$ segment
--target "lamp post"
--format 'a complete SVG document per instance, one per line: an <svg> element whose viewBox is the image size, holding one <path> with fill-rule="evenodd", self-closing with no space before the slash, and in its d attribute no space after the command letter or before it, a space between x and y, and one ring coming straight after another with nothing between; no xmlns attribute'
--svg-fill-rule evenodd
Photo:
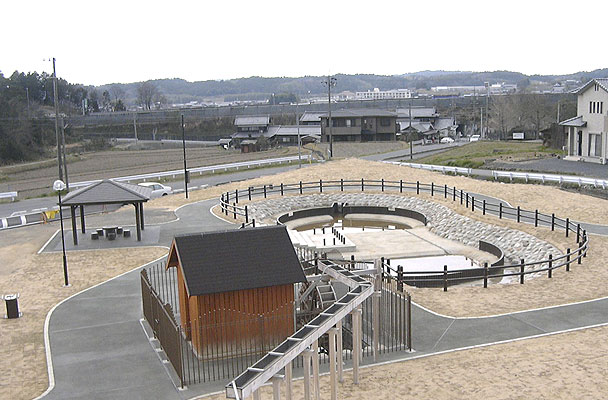
<svg viewBox="0 0 608 400"><path fill-rule="evenodd" d="M299 118L298 107L298 103L296 100L296 121L297 131L298 151L298 162L299 160L298 168L301 168L301 140L300 133Z"/></svg>
<svg viewBox="0 0 608 400"><path fill-rule="evenodd" d="M181 114L181 118L182 138L183 150L184 172L185 196L186 199L188 199L188 190L189 174L187 170L186 154L185 139L185 133L184 116L185 115Z"/></svg>
<svg viewBox="0 0 608 400"><path fill-rule="evenodd" d="M333 142L331 118L331 87L336 85L336 78L332 77L328 74L327 80L322 82L328 87L328 122L329 136L330 158L333 158Z"/></svg>
<svg viewBox="0 0 608 400"><path fill-rule="evenodd" d="M66 187L65 183L61 180L56 180L53 184L53 190L57 191L59 202L59 206L61 229L61 234L63 257L63 261L64 283L64 287L70 287L68 276L67 260L66 256L65 243L63 224L62 204L61 193Z"/></svg>

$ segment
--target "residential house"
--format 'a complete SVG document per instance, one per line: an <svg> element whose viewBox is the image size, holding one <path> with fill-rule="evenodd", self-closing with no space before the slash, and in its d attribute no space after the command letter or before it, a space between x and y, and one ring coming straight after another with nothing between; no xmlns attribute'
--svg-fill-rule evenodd
<svg viewBox="0 0 608 400"><path fill-rule="evenodd" d="M608 78L592 79L573 93L578 93L577 106L577 116L561 122L560 125L567 128L567 145L568 154L565 159L600 163L606 164L608 156Z"/></svg>
<svg viewBox="0 0 608 400"><path fill-rule="evenodd" d="M321 116L326 114L328 113L320 112L310 112L306 111L301 115L300 120L300 125L315 125L320 126L321 124Z"/></svg>
<svg viewBox="0 0 608 400"><path fill-rule="evenodd" d="M414 140L423 139L427 142L439 141L443 137L455 137L458 126L454 118L450 117L440 117L435 107L413 107L409 108L397 109L398 116L397 121L399 125L399 136L405 140L414 134Z"/></svg>
<svg viewBox="0 0 608 400"><path fill-rule="evenodd" d="M231 135L235 148L239 148L242 141L245 140L257 140L261 137L265 137L268 141L272 141L273 134L273 130L269 129L272 121L271 116L239 116L235 118L236 132Z"/></svg>
<svg viewBox="0 0 608 400"><path fill-rule="evenodd" d="M344 109L340 110L332 111L332 136L334 142L343 141L359 142L374 141L391 141L396 139L397 126L396 122L397 114L389 111L377 109ZM322 142L329 142L328 114L324 113L321 117L321 136Z"/></svg>
<svg viewBox="0 0 608 400"><path fill-rule="evenodd" d="M320 140L321 136L321 129L320 125L306 125L302 126L292 125L282 125L274 127L274 139L277 144L288 145L298 145L298 134L299 134L301 143L303 144L321 141Z"/></svg>

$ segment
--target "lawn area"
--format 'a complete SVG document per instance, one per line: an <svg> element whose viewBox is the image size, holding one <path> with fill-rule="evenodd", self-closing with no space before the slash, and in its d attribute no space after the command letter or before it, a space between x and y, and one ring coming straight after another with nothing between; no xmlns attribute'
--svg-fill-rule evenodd
<svg viewBox="0 0 608 400"><path fill-rule="evenodd" d="M521 142L479 141L451 149L442 153L422 158L418 162L429 164L452 166L470 168L477 168L481 167L488 162L497 161L512 161L538 159L551 157L555 155L562 155L563 151L544 147L541 143Z"/></svg>

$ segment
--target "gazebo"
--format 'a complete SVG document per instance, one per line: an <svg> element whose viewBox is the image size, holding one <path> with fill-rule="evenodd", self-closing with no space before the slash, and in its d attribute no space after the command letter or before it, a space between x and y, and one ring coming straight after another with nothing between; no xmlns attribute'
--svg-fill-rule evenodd
<svg viewBox="0 0 608 400"><path fill-rule="evenodd" d="M69 193L62 200L60 206L69 206L71 211L72 229L74 245L78 245L76 214L76 208L80 208L81 225L82 233L86 233L85 224L85 205L91 205L122 204L132 204L135 208L135 213L137 233L137 240L141 242L141 232L144 228L144 220L143 203L149 200L153 189L142 186L118 182L110 180L103 180Z"/></svg>

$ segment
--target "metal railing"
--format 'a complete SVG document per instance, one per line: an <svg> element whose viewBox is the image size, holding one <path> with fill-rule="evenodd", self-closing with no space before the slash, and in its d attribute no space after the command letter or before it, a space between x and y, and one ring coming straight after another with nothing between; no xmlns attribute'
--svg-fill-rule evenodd
<svg viewBox="0 0 608 400"><path fill-rule="evenodd" d="M537 210L532 211L523 209L519 206L515 207L508 206L501 202L496 203L477 199L471 194L455 187L425 183L384 180L362 180L337 180L274 184L247 188L223 193L220 199L222 211L228 216L232 215L235 220L240 216L251 217L248 207L238 205L240 201L275 195L283 196L289 193L323 193L329 191L357 191L406 192L425 193L431 196L441 196L465 207L473 212L496 215L499 219L507 218L520 223L534 224L535 227L544 226L552 230L563 229L565 236L576 236L576 246L572 251L569 247L564 255L556 255L548 254L544 260L528 262L521 258L520 263L501 266L490 266L477 269L458 270L430 271L421 273L429 276L415 280L421 285L428 284L435 285L439 276L444 285L444 291L450 285L471 281L471 274L480 274L484 276L484 286L487 287L488 278L497 278L518 276L520 283L524 283L526 275L546 272L550 279L554 270L563 267L568 271L574 263L580 264L588 251L589 241L586 231L578 224L572 222L568 219L542 213ZM404 271L404 279L408 279Z"/></svg>
<svg viewBox="0 0 608 400"><path fill-rule="evenodd" d="M18 194L19 193L15 191L13 192L8 192L0 193L0 199L3 199L10 198L12 202L13 201L17 198Z"/></svg>

